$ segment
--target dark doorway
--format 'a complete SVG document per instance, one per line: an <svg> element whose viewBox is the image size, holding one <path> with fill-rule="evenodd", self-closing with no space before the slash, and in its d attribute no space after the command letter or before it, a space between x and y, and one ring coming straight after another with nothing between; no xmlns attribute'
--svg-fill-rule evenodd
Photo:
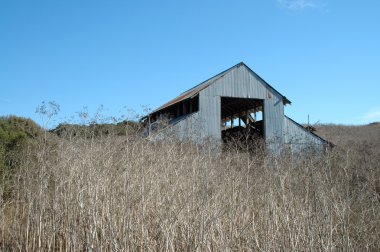
<svg viewBox="0 0 380 252"><path fill-rule="evenodd" d="M221 137L226 147L232 144L236 147L237 146L242 149L255 149L262 146L264 139L264 117L263 115L264 103L262 99L239 98L225 97L221 97Z"/></svg>

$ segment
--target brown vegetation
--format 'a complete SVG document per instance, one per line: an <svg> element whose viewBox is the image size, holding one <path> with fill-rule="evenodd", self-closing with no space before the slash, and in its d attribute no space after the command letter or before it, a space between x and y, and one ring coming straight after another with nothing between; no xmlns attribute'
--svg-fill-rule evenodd
<svg viewBox="0 0 380 252"><path fill-rule="evenodd" d="M189 143L170 141L151 143L134 135L120 136L108 135L101 138L83 138L79 137L63 138L53 144L47 144L42 140L38 146L23 153L19 169L12 181L12 197L8 200L2 200L0 208L0 250L34 250L177 251L321 251L330 250L361 251L365 250L376 251L380 249L380 187L379 150L376 135L368 137L365 146L353 134L362 130L367 132L367 126L351 131L350 127L322 126L317 129L338 146L334 151L323 158L310 156L295 160L288 156L275 160L265 156L263 152L249 153L233 148L220 154L208 145L200 147ZM363 139L368 133L362 132L356 136ZM351 136L358 148L351 148Z"/></svg>
<svg viewBox="0 0 380 252"><path fill-rule="evenodd" d="M380 150L380 123L371 123L371 124L360 126L329 125L321 125L317 126L317 133L323 137L331 141L336 144L336 145L349 151L357 151L366 152L371 156L373 160L379 160Z"/></svg>

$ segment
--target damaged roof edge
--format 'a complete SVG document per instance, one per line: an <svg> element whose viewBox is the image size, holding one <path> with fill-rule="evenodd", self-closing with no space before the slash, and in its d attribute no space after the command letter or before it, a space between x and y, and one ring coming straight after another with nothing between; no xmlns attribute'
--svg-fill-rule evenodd
<svg viewBox="0 0 380 252"><path fill-rule="evenodd" d="M241 63L238 64L233 66L221 72L193 87L186 91L182 93L178 96L166 103L161 106L150 113L151 114L166 108L170 106L185 100L189 98L192 98L199 94L199 92L206 88L213 83L212 80L214 80L218 79L222 77L229 71L236 67L240 66Z"/></svg>

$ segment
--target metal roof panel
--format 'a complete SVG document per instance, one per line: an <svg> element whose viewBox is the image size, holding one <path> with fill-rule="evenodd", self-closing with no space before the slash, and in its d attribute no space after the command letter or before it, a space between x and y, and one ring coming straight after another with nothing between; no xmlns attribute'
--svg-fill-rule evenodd
<svg viewBox="0 0 380 252"><path fill-rule="evenodd" d="M171 106L182 101L192 98L199 94L202 90L208 87L212 84L218 79L221 78L230 71L237 67L244 66L253 74L258 78L266 85L282 96L285 102L286 103L290 104L291 103L286 97L282 95L275 89L271 86L264 80L246 65L242 62L240 62L232 67L216 75L201 83L186 91L170 101L164 104L151 113L155 113L161 110Z"/></svg>

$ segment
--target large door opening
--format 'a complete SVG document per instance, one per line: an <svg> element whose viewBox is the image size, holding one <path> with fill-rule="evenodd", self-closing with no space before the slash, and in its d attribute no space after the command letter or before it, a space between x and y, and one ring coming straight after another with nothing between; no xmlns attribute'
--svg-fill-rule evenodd
<svg viewBox="0 0 380 252"><path fill-rule="evenodd" d="M239 98L225 97L221 97L221 136L225 146L234 145L232 146L244 149L251 150L263 147L265 131L264 130L264 118L263 114L264 106L264 101L261 99Z"/></svg>

